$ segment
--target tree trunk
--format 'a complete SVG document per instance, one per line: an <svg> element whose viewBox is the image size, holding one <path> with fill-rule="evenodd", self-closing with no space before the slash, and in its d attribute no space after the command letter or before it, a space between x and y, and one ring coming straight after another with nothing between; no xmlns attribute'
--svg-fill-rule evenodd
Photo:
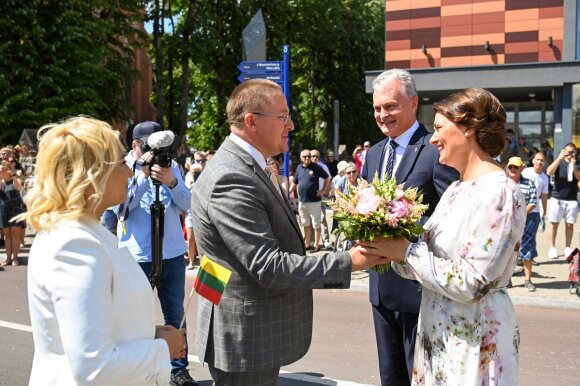
<svg viewBox="0 0 580 386"><path fill-rule="evenodd" d="M172 37L167 48L168 67L167 70L168 89L167 96L168 94L167 112L167 125L166 129L173 130L176 134L178 129L176 121L177 119L175 112L176 89L175 88L176 82L174 78L174 71L175 65L173 59L177 50L175 41ZM171 27L171 36L174 37L176 33L171 1L167 0L167 10ZM175 141L175 148L180 147L178 141Z"/></svg>
<svg viewBox="0 0 580 386"><path fill-rule="evenodd" d="M191 70L190 67L191 45L191 37L194 25L194 18L195 12L194 8L195 4L195 0L189 0L188 5L186 20L184 27L182 41L183 39L182 56L182 76L181 89L180 112L178 133L177 134L179 139L185 134L187 127L190 87L190 74Z"/></svg>
<svg viewBox="0 0 580 386"><path fill-rule="evenodd" d="M163 35L162 11L161 12L160 0L155 0L153 22L153 33L155 52L155 81L157 101L156 105L157 115L157 120L162 126L164 119L163 76L163 54L161 50L161 39Z"/></svg>

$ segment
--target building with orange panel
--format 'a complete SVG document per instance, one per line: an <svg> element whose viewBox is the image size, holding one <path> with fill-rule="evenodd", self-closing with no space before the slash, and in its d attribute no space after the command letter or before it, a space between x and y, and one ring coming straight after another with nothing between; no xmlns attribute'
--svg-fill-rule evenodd
<svg viewBox="0 0 580 386"><path fill-rule="evenodd" d="M580 0L387 0L385 16L385 69L398 68L408 69L415 77L421 102L418 118L429 128L433 121L432 103L455 91L470 87L483 87L494 93L502 102L508 114L508 125L518 136L525 136L528 145L539 148L544 141L549 141L557 153L567 143L573 140L580 148ZM372 80L383 70L366 72L366 91L372 93Z"/></svg>

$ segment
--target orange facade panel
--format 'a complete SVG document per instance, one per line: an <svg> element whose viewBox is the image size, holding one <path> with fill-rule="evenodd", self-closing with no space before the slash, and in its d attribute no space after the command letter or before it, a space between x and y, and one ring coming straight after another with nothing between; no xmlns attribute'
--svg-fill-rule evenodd
<svg viewBox="0 0 580 386"><path fill-rule="evenodd" d="M395 50L409 50L411 47L411 42L408 38L404 40L387 40L386 44L386 48L387 52Z"/></svg>
<svg viewBox="0 0 580 386"><path fill-rule="evenodd" d="M543 7L545 8L540 8L539 13L539 18L554 18L558 17L563 18L563 7Z"/></svg>
<svg viewBox="0 0 580 386"><path fill-rule="evenodd" d="M441 18L439 17L432 17L428 18L424 18L412 19L411 22L411 29L426 28L433 28L437 27L437 28L441 26Z"/></svg>
<svg viewBox="0 0 580 386"><path fill-rule="evenodd" d="M468 4L462 4L445 6L441 8L441 16L448 16L467 15L471 15L473 12L473 7L471 3L466 3Z"/></svg>
<svg viewBox="0 0 580 386"><path fill-rule="evenodd" d="M562 28L558 28L556 29L550 29L540 30L539 33L539 41L547 41L548 37L551 36L553 40L563 40L563 32L564 32Z"/></svg>
<svg viewBox="0 0 580 386"><path fill-rule="evenodd" d="M386 3L386 10L387 12L392 11L396 11L407 10L411 9L411 0L387 0Z"/></svg>
<svg viewBox="0 0 580 386"><path fill-rule="evenodd" d="M539 48L539 44L538 40L533 42L521 42L505 43L505 54L518 54L523 53L538 52Z"/></svg>
<svg viewBox="0 0 580 386"><path fill-rule="evenodd" d="M506 34L502 32L498 32L496 33L474 34L471 37L471 44L474 45L478 44L482 44L486 41L493 45L501 44L505 43L506 39Z"/></svg>
<svg viewBox="0 0 580 386"><path fill-rule="evenodd" d="M442 16L441 18L441 22L442 26L455 26L470 25L474 22L472 20L472 15L456 15L452 16Z"/></svg>
<svg viewBox="0 0 580 386"><path fill-rule="evenodd" d="M562 49L562 44L561 40L556 42L555 41L552 47L547 47L550 49L544 49L540 50L538 59L540 62L553 61L560 61L561 59L562 54L561 47Z"/></svg>
<svg viewBox="0 0 580 386"><path fill-rule="evenodd" d="M411 9L428 8L436 7L440 7L441 5L441 1L439 0L411 0Z"/></svg>
<svg viewBox="0 0 580 386"><path fill-rule="evenodd" d="M481 24L504 23L505 12L501 11L503 12L490 12L482 13L475 15L474 13L473 18L473 23L476 24Z"/></svg>
<svg viewBox="0 0 580 386"><path fill-rule="evenodd" d="M423 53L421 49L418 49L410 50L411 56L410 54L410 59L413 60L420 60L425 58L429 56L435 58L440 58L441 56L441 49L437 47L427 47L427 54Z"/></svg>
<svg viewBox="0 0 580 386"><path fill-rule="evenodd" d="M411 58L411 54L412 50L391 50L386 53L387 59L393 61L410 60Z"/></svg>
<svg viewBox="0 0 580 386"><path fill-rule="evenodd" d="M499 1L488 1L474 2L473 7L473 13L476 15L482 13L489 13L490 11L499 12L503 12L505 8L505 1L501 0Z"/></svg>
<svg viewBox="0 0 580 386"><path fill-rule="evenodd" d="M386 0L387 19L386 48L388 52L386 62L387 68L406 65L413 67L445 67L562 60L563 20L563 0L446 0L434 1L412 0ZM427 54L422 52L421 45L427 46ZM488 51L484 47L485 41L489 42ZM547 45L551 36L552 46Z"/></svg>
<svg viewBox="0 0 580 386"><path fill-rule="evenodd" d="M532 9L513 10L505 12L505 21L515 22L525 20L539 20L539 8L530 8Z"/></svg>
<svg viewBox="0 0 580 386"><path fill-rule="evenodd" d="M444 58L446 57L441 58L440 63L441 61L441 67L451 67L464 66L468 66L472 65L472 56L462 56L460 57L456 57Z"/></svg>
<svg viewBox="0 0 580 386"><path fill-rule="evenodd" d="M501 23L474 24L472 30L472 34L475 35L489 34L498 33L504 32L505 24L500 22Z"/></svg>
<svg viewBox="0 0 580 386"><path fill-rule="evenodd" d="M472 39L472 35L463 35L459 36L442 36L441 39L441 46L444 47L456 47L467 46L471 45Z"/></svg>
<svg viewBox="0 0 580 386"><path fill-rule="evenodd" d="M563 24L563 18L558 17L560 18L549 18L539 19L539 29L541 30L562 28Z"/></svg>
<svg viewBox="0 0 580 386"><path fill-rule="evenodd" d="M535 20L524 20L512 21L506 20L505 25L505 32L516 32L525 31L538 30L539 26L539 20L537 19ZM507 14L506 17L507 20Z"/></svg>
<svg viewBox="0 0 580 386"><path fill-rule="evenodd" d="M443 25L441 28L441 36L460 36L471 35L472 33L472 25L449 26L447 26Z"/></svg>
<svg viewBox="0 0 580 386"><path fill-rule="evenodd" d="M404 20L387 20L386 27L386 31L408 30L411 29L411 19L406 19Z"/></svg>
<svg viewBox="0 0 580 386"><path fill-rule="evenodd" d="M424 59L416 60L411 60L410 66L408 67L413 68L429 68L440 67L440 59L438 58L428 58Z"/></svg>
<svg viewBox="0 0 580 386"><path fill-rule="evenodd" d="M486 55L476 55L472 56L472 65L486 65L503 64L505 59L505 55L503 54L488 54Z"/></svg>
<svg viewBox="0 0 580 386"><path fill-rule="evenodd" d="M472 0L441 0L441 5L444 6L453 5L464 4L468 4L472 3Z"/></svg>

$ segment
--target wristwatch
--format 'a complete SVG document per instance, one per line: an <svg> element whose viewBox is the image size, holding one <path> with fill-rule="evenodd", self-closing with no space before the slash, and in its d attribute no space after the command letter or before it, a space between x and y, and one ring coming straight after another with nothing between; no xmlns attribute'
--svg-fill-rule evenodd
<svg viewBox="0 0 580 386"><path fill-rule="evenodd" d="M170 189L171 189L175 188L178 184L178 183L177 179L174 179L174 183L172 185L168 185Z"/></svg>

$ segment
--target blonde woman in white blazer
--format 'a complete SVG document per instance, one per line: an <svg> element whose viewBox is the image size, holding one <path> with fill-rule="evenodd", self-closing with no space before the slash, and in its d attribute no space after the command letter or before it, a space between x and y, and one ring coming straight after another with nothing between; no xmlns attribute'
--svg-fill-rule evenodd
<svg viewBox="0 0 580 386"><path fill-rule="evenodd" d="M36 183L27 196L28 212L22 216L38 233L31 248L28 269L28 295L35 350L29 385L166 385L169 381L171 369L170 358L182 356L185 348L184 331L168 326L155 326L154 296L146 277L127 249L117 250L117 238L100 225L99 219L104 210L125 200L128 178L132 175L124 161L124 150L117 133L106 123L88 117L76 117L62 123L41 128L36 170Z"/></svg>

